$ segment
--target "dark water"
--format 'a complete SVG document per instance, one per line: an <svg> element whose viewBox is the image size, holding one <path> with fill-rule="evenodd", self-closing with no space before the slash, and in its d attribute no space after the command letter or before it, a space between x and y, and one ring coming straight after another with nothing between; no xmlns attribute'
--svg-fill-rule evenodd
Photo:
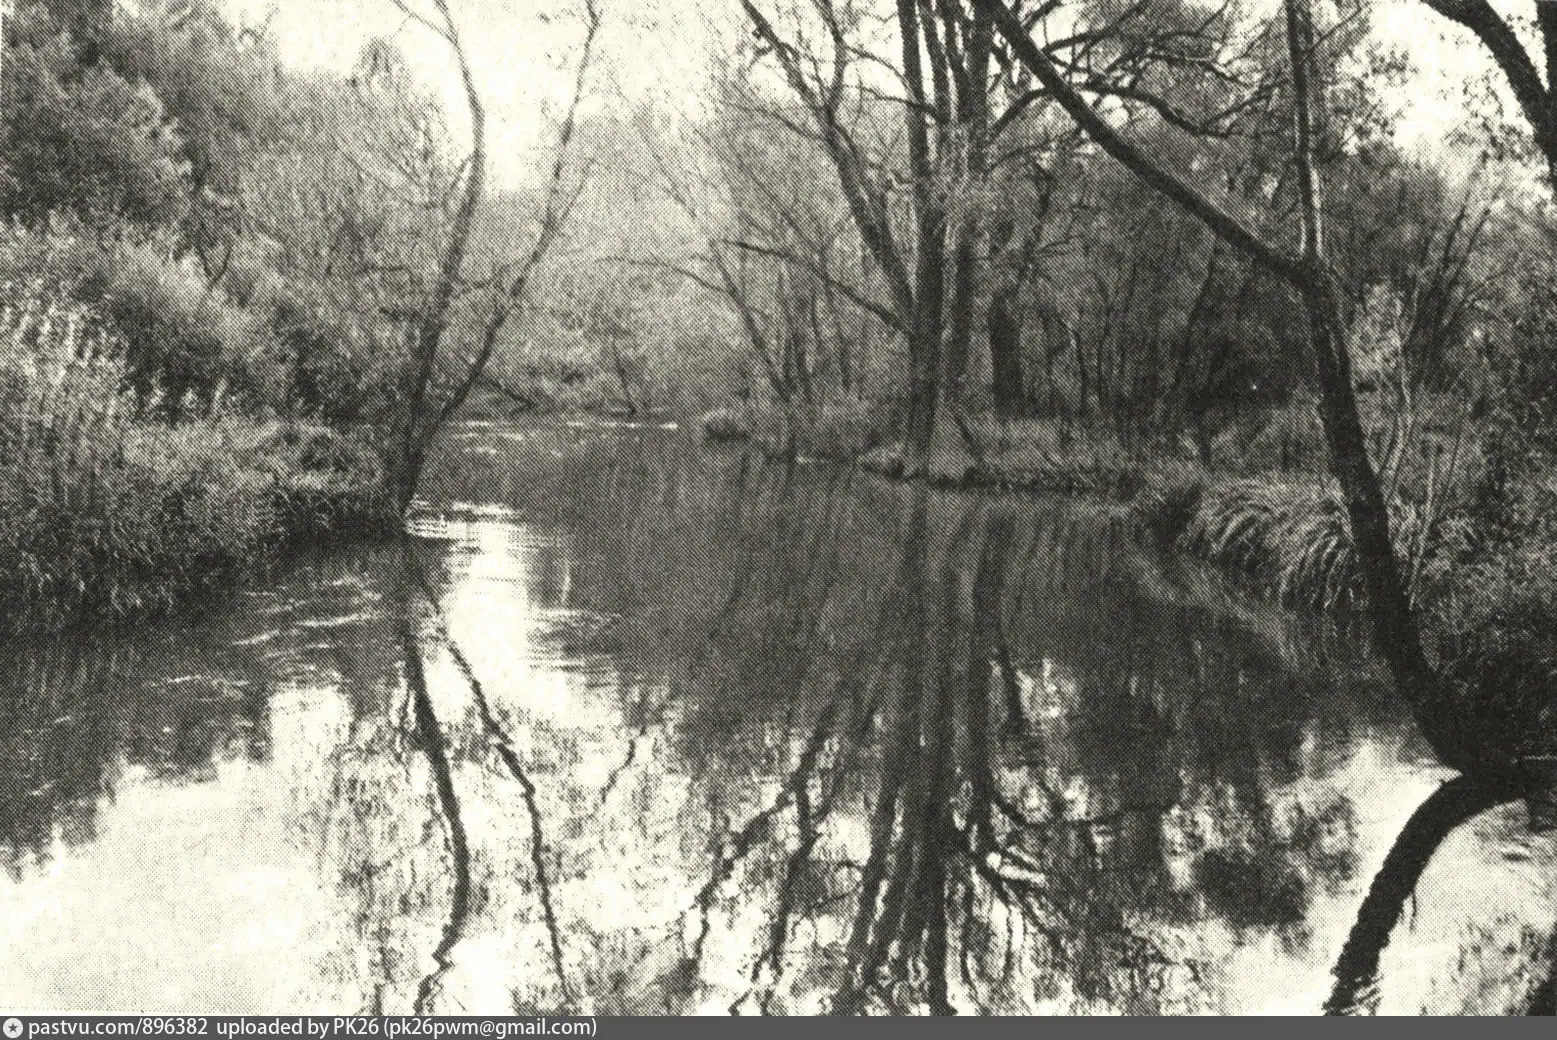
<svg viewBox="0 0 1557 1040"><path fill-rule="evenodd" d="M1412 815L1448 777L1390 701L1378 669L1351 639L1235 598L1191 568L1155 557L1108 509L1071 502L933 495L830 469L768 467L737 454L702 451L670 431L468 429L434 478L412 553L392 545L308 556L265 586L210 602L192 615L127 632L68 636L0 650L0 996L6 1011L392 1012L628 1011L1315 1012L1331 994L1335 964L1376 874L1420 873L1409 900L1385 914L1377 973L1348 979L1363 1010L1524 1012L1544 983L1557 903L1557 844L1528 832L1524 808L1504 805L1423 842Z"/></svg>

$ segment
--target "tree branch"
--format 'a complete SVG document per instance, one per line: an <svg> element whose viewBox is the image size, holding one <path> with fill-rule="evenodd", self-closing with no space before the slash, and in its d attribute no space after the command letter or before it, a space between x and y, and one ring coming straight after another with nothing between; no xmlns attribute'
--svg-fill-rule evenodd
<svg viewBox="0 0 1557 1040"><path fill-rule="evenodd" d="M724 240L722 244L744 251L777 259L788 264L800 266L857 305L897 331L907 333L907 328L903 319L892 310L870 300L854 287L829 275L824 266L809 258L791 252L740 240Z"/></svg>
<svg viewBox="0 0 1557 1040"><path fill-rule="evenodd" d="M1554 109L1549 84L1544 84L1534 62L1509 23L1498 14L1487 0L1420 0L1430 9L1472 32L1483 43L1506 78L1533 132L1537 144L1546 158L1553 181L1557 184L1557 113ZM1550 2L1536 3L1539 22L1546 48L1546 61L1549 74L1554 65L1554 44L1557 40L1557 13Z"/></svg>
<svg viewBox="0 0 1557 1040"><path fill-rule="evenodd" d="M1036 76L1046 90L1103 150L1152 187L1209 225L1215 232L1288 281L1300 277L1300 260L1273 246L1193 186L1163 166L1123 136L1093 108L1032 39L1002 0L969 0L976 7L986 12L1016 57Z"/></svg>

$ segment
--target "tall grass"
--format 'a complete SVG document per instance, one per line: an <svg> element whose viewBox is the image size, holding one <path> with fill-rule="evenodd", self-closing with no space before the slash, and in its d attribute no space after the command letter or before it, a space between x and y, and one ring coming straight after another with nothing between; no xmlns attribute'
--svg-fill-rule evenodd
<svg viewBox="0 0 1557 1040"><path fill-rule="evenodd" d="M0 631L42 630L89 618L117 618L159 609L259 562L288 535L346 519L347 512L365 520L372 513L376 475L370 454L352 449L333 434L218 411L200 419L173 424L139 418L113 334L88 311L42 283L5 287L0 313ZM295 506L312 493L336 501L336 517ZM335 446L333 452L319 449L321 439Z"/></svg>
<svg viewBox="0 0 1557 1040"><path fill-rule="evenodd" d="M771 457L794 456L835 461L854 461L886 440L894 426L895 413L889 404L848 397L821 402L813 408L797 403L787 407L777 402L747 402L721 406L703 414L698 423L706 440L717 442L749 441Z"/></svg>
<svg viewBox="0 0 1557 1040"><path fill-rule="evenodd" d="M1319 609L1353 608L1364 594L1344 502L1333 480L1268 475L1248 478L1214 478L1203 473L1183 475L1138 498L1138 515L1159 537L1166 536L1187 551L1255 583L1260 591L1288 606ZM1445 557L1453 553L1460 531L1456 516L1441 516L1397 498L1391 502L1391 518L1397 553L1410 593L1417 599L1433 591L1443 578Z"/></svg>

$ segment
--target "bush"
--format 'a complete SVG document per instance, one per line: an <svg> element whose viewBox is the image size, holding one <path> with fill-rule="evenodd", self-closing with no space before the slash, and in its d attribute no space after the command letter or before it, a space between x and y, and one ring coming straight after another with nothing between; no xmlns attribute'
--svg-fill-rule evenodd
<svg viewBox="0 0 1557 1040"><path fill-rule="evenodd" d="M178 599L262 562L282 540L300 533L382 523L379 473L370 450L328 430L225 414L174 424L137 419L133 402L120 390L125 374L120 359L82 351L79 331L86 323L80 310L35 298L19 300L6 310L32 316L4 326L6 349L0 367L0 615L4 630L53 628L84 618L117 618L166 607Z"/></svg>
<svg viewBox="0 0 1557 1040"><path fill-rule="evenodd" d="M23 4L7 25L6 53L3 102L0 106L0 210L7 216L37 222L56 212L70 212L89 220L124 219L146 226L170 221L180 213L188 196L186 166L181 155L184 145L154 90L103 65L82 66L79 46L40 4Z"/></svg>
<svg viewBox="0 0 1557 1040"><path fill-rule="evenodd" d="M1238 460L1239 468L1251 472L1301 471L1317 473L1327 472L1329 463L1328 449L1316 403L1310 398L1299 398L1266 414L1260 427L1243 445L1229 445L1228 455Z"/></svg>
<svg viewBox="0 0 1557 1040"><path fill-rule="evenodd" d="M366 329L302 287L271 279L249 292L250 306L266 324L274 353L254 396L266 395L285 414L341 425L379 422L389 415L394 401L397 350L383 349L376 330Z"/></svg>
<svg viewBox="0 0 1557 1040"><path fill-rule="evenodd" d="M1170 543L1186 531L1200 508L1210 477L1209 472L1195 462L1167 462L1155 466L1144 475L1142 487L1130 502L1130 513L1142 530L1161 543Z"/></svg>
<svg viewBox="0 0 1557 1040"><path fill-rule="evenodd" d="M1507 573L1486 583L1475 593L1472 608L1454 619L1455 627L1443 636L1443 674L1487 746L1499 748L1513 758L1554 752L1551 734L1557 730L1557 645L1552 638L1557 629L1557 588L1553 587L1550 569L1555 560L1543 559L1538 573L1521 579Z"/></svg>
<svg viewBox="0 0 1557 1040"><path fill-rule="evenodd" d="M699 420L699 426L705 439L716 442L744 441L750 438L751 432L747 418L742 409L735 406L725 405L713 409L705 413Z"/></svg>
<svg viewBox="0 0 1557 1040"><path fill-rule="evenodd" d="M69 231L11 231L0 236L0 280L9 284L5 294L14 301L14 318L27 326L14 332L29 344L46 334L47 308L70 301L80 306L61 313L102 336L97 342L80 345L121 361L124 383L135 392L138 409L171 419L209 412L233 392L257 405L277 381L275 340L265 322L210 286L190 262L175 260L166 245L155 241L109 243L105 246Z"/></svg>

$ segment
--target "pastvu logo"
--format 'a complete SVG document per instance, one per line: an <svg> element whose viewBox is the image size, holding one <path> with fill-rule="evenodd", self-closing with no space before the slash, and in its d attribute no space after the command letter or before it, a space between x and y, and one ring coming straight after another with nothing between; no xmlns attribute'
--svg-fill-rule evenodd
<svg viewBox="0 0 1557 1040"><path fill-rule="evenodd" d="M17 1017L8 1017L0 1028L3 1032L4 1036L10 1040L14 1040L22 1035L23 1029L23 1024Z"/></svg>

